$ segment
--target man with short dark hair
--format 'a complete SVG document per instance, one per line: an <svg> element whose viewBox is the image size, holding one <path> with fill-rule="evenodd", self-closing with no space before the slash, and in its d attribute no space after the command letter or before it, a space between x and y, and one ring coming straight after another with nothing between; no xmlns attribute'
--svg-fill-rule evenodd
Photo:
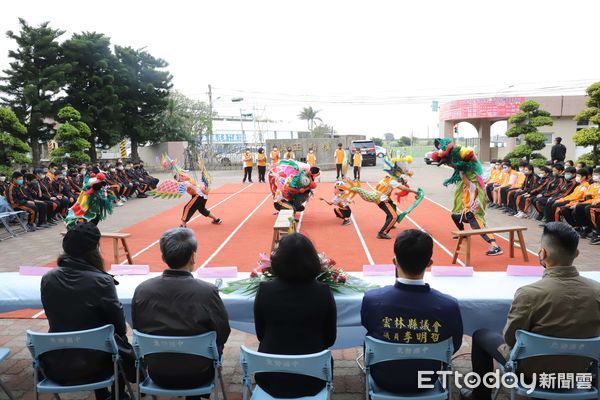
<svg viewBox="0 0 600 400"><path fill-rule="evenodd" d="M481 377L493 370L493 359L504 366L515 342L515 332L519 329L543 335L564 338L592 338L600 335L600 283L581 276L572 263L579 254L578 247L579 235L570 225L560 222L550 222L544 227L539 254L540 264L545 267L543 278L536 282L522 287L517 290L508 315L503 335L486 329L481 329L474 332L472 346L472 361L473 371ZM562 357L558 359L551 357L536 357L519 363L519 371L529 377L533 373L576 373L587 372L591 361L580 357ZM467 399L490 400L492 390L481 385L472 391L461 389L461 397Z"/></svg>
<svg viewBox="0 0 600 400"><path fill-rule="evenodd" d="M186 228L176 228L163 233L159 242L163 260L169 268L163 271L162 275L145 281L136 288L132 301L132 312L133 328L141 332L153 335L172 336L193 336L216 330L217 338L217 345L221 351L230 334L228 316L223 303L215 286L195 278L191 273L195 268L197 244L193 231ZM194 388L212 380L214 376L212 361L198 356L178 354L158 354L146 356L148 372L153 381L164 388Z"/></svg>
<svg viewBox="0 0 600 400"><path fill-rule="evenodd" d="M361 321L369 336L389 342L408 344L420 344L440 342L452 337L455 353L461 347L463 330L462 320L457 300L430 287L423 279L426 268L432 265L433 241L430 235L419 230L412 229L401 232L395 240L394 249L397 281L394 285L368 291L363 298L361 313ZM390 361L371 366L371 374L378 386L385 390L398 393L418 392L418 370L440 371L440 362L421 360L411 361Z"/></svg>
<svg viewBox="0 0 600 400"><path fill-rule="evenodd" d="M343 171L343 164L345 157L345 153L343 149L343 145L342 143L338 143L337 150L336 148L334 156L334 160L336 167L336 180L343 179L345 178Z"/></svg>
<svg viewBox="0 0 600 400"><path fill-rule="evenodd" d="M552 146L551 151L551 158L554 163L560 163L564 162L566 155L566 147L561 143L563 138L559 137L555 137L555 144Z"/></svg>

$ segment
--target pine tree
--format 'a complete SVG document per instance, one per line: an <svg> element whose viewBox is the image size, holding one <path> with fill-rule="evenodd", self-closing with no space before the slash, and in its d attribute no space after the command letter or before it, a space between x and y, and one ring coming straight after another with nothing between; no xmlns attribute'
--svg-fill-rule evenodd
<svg viewBox="0 0 600 400"><path fill-rule="evenodd" d="M51 138L51 130L44 122L44 118L54 114L58 106L56 98L65 83L65 73L69 70L70 65L63 63L60 46L57 40L65 31L50 28L48 21L36 27L29 26L24 19L19 19L21 29L18 35L8 30L7 37L16 41L19 49L9 51L9 56L12 60L9 68L3 71L5 76L1 78L3 83L0 87L0 91L7 95L0 97L3 104L12 109L20 121L24 121L27 132L27 141L31 145L33 162L36 166L40 161L41 149L41 144Z"/></svg>
<svg viewBox="0 0 600 400"><path fill-rule="evenodd" d="M117 61L110 48L110 39L102 34L93 32L86 32L79 34L75 34L62 45L65 59L72 67L67 75L68 83L66 87L67 96L64 100L64 104L69 104L81 113L81 119L91 129L89 154L93 162L97 160L96 145L114 146L120 139L118 117L120 110L120 105L115 84L115 76L117 65Z"/></svg>
<svg viewBox="0 0 600 400"><path fill-rule="evenodd" d="M534 166L545 166L546 158L540 154L533 152L545 148L546 136L542 133L538 132L537 128L543 126L552 126L553 122L549 112L539 109L540 104L532 100L527 100L520 104L519 109L522 111L514 115L509 118L508 122L515 125L506 131L506 136L515 138L522 135L525 143L518 146L505 157L511 159L512 163L516 164L519 160L524 159L528 162L531 161Z"/></svg>
<svg viewBox="0 0 600 400"><path fill-rule="evenodd" d="M30 146L22 140L26 135L27 131L24 125L18 119L14 112L7 108L0 108L0 172L10 173L16 164L29 164L31 161L27 155L31 150Z"/></svg>
<svg viewBox="0 0 600 400"><path fill-rule="evenodd" d="M600 82L597 82L587 87L586 92L589 98L586 102L587 108L576 115L574 119L580 122L587 121L595 125L591 127L581 129L574 134L573 139L574 143L579 146L592 147L592 152L588 153L581 157L581 160L589 164L591 160L594 166L598 165L600 158Z"/></svg>
<svg viewBox="0 0 600 400"><path fill-rule="evenodd" d="M90 158L86 151L90 148L90 143L87 139L91 134L91 130L85 123L81 121L81 114L72 107L68 106L61 109L57 115L57 120L60 124L53 139L58 143L59 147L51 152L52 162L61 163L65 162L70 163L89 162Z"/></svg>
<svg viewBox="0 0 600 400"><path fill-rule="evenodd" d="M154 128L158 116L167 108L169 92L172 86L171 82L172 78L168 71L163 70L169 65L163 60L155 58L147 52L126 47L115 46L115 54L120 64L117 84L119 100L121 104L121 124L124 134L130 138L131 146L131 158L139 161L138 146L153 141L160 141L160 133Z"/></svg>

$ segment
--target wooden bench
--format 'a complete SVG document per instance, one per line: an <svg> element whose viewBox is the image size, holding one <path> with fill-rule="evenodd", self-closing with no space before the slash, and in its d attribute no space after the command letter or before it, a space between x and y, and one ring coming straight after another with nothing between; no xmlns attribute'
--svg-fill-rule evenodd
<svg viewBox="0 0 600 400"><path fill-rule="evenodd" d="M294 219L294 212L291 210L280 210L278 215L273 227L274 231L271 250L272 251L276 249L281 238L291 233L296 232L296 223Z"/></svg>
<svg viewBox="0 0 600 400"><path fill-rule="evenodd" d="M509 254L511 258L514 258L515 241L515 232L517 235L519 244L524 260L529 262L529 257L524 239L523 232L528 228L521 226L514 226L510 227L503 227L467 230L459 231L453 231L452 234L457 238L457 242L453 257L452 264L456 263L460 253L465 256L465 262L467 266L471 266L470 260L471 242L471 237L477 235L503 233L509 232ZM464 251L460 251L464 242L466 242L466 247Z"/></svg>
<svg viewBox="0 0 600 400"><path fill-rule="evenodd" d="M133 265L132 257L129 249L127 243L126 239L130 237L132 233L110 232L101 232L101 238L108 238L112 239L113 243L113 260L114 264L121 264L119 251L120 251L119 241L121 241L123 249L127 259L129 265ZM63 236L67 233L64 231L60 233Z"/></svg>

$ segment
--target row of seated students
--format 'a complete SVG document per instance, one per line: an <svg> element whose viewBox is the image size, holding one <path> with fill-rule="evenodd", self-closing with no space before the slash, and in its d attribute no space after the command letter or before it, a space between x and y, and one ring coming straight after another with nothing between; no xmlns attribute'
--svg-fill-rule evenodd
<svg viewBox="0 0 600 400"><path fill-rule="evenodd" d="M515 341L515 330L522 329L545 335L569 338L588 338L600 335L600 283L580 276L573 263L578 253L579 236L568 224L553 222L545 226L539 254L541 263L546 269L542 280L518 289L507 318L504 333L481 329L473 333L472 356L473 370L482 376L493 369L493 358L503 365ZM254 320L259 352L292 355L317 353L331 347L336 340L337 326L336 302L330 288L316 279L321 270L318 253L311 241L298 232L283 238L272 258L273 280L261 282L254 303ZM400 344L427 344L452 339L455 353L462 347L463 323L458 300L431 287L424 280L425 269L433 264L433 238L421 230L404 230L395 239L393 251L397 278L393 285L367 291L362 301L361 320L367 334L377 339ZM221 353L230 333L227 311L216 287L192 276L197 260L198 243L192 230L176 227L164 233L159 242L162 258L168 267L161 275L144 281L135 290L132 301L132 327L143 333L167 336L191 336L213 331L217 333L217 344ZM113 324L121 350L127 379L134 380L134 361L126 333L127 329L122 306L117 296L114 278L105 272L98 246L100 233L95 225L82 223L75 226L63 239L64 254L58 258L58 267L42 277L41 296L51 332L75 331ZM155 354L145 359L147 372L154 382L166 388L194 388L207 383L215 376L210 360L191 355ZM72 351L45 354L43 367L45 375L59 383L72 385L88 383L111 374L110 356ZM440 363L424 360L385 361L372 367L372 377L380 388L397 393L418 392L418 371L441 371ZM283 373L258 373L255 377L257 384L270 395L279 398L314 396L325 387L325 382L315 378ZM536 371L586 373L591 366L591 360L576 358L550 359L521 364L527 375ZM481 385L473 392L460 393L467 399L490 399L491 391ZM108 397L108 392L96 391L96 398L103 400Z"/></svg>
<svg viewBox="0 0 600 400"><path fill-rule="evenodd" d="M14 171L9 180L4 174L0 174L0 206L4 210L25 211L27 215L27 229L33 231L39 228L48 228L56 224L65 217L69 209L76 201L81 192L86 176L100 172L104 172L109 185L108 189L114 196L116 205L121 206L135 194L139 198L147 197L144 193L155 188L158 183L158 179L154 178L145 170L143 162L137 163L127 163L117 162L115 166L108 163L97 164L63 165L59 166L53 163L46 166L40 166L32 170L26 169Z"/></svg>
<svg viewBox="0 0 600 400"><path fill-rule="evenodd" d="M523 161L519 163L518 168L513 168L508 161L493 160L489 177L486 184L486 192L490 203L488 208L495 208L517 218L535 218L543 226L546 222L563 221L573 226L582 239L589 239L591 244L600 245L600 167L590 168L581 162L574 166L572 160L565 163L549 164L538 169L537 174L533 165Z"/></svg>

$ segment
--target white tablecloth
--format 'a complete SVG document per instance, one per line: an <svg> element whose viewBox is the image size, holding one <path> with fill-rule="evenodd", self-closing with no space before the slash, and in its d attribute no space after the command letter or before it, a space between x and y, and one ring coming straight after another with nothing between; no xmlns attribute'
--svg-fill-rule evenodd
<svg viewBox="0 0 600 400"><path fill-rule="evenodd" d="M501 332L515 291L520 287L540 279L535 277L516 277L508 276L503 272L477 272L471 277L434 277L427 273L425 279L433 288L458 298L461 310L465 334L471 334L475 329L488 328ZM0 273L0 312L5 312L31 308L42 308L39 289L41 276L22 276L16 273ZM360 323L360 311L362 294L335 295L338 313L338 339L334 347L339 348L358 346L362 344L365 332ZM221 294L227 310L232 328L254 334L253 311L253 298L235 294ZM146 276L121 276L116 278L120 284L117 287L119 297L124 306L129 321L131 301L136 285L158 274L154 273ZM394 284L394 277L368 277L367 281L381 286ZM584 276L600 281L600 272L581 272ZM362 274L355 275L362 278Z"/></svg>

